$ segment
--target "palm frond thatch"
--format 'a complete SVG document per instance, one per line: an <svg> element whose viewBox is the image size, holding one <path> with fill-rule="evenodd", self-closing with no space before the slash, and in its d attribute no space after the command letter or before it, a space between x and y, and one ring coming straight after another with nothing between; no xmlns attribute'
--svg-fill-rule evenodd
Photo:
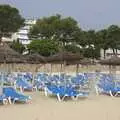
<svg viewBox="0 0 120 120"><path fill-rule="evenodd" d="M111 58L102 60L101 59L100 64L105 65L111 65L115 66L116 65L120 65L120 58L116 56L112 56Z"/></svg>
<svg viewBox="0 0 120 120"><path fill-rule="evenodd" d="M31 64L35 64L44 63L45 64L47 62L45 57L42 56L36 53L35 53L33 54L32 54L24 56L27 62L27 63Z"/></svg>
<svg viewBox="0 0 120 120"><path fill-rule="evenodd" d="M47 61L51 63L63 63L65 60L65 62L78 61L82 59L82 56L81 55L68 52L60 52L56 54L47 58Z"/></svg>
<svg viewBox="0 0 120 120"><path fill-rule="evenodd" d="M21 55L12 49L6 44L4 43L5 44L1 44L0 47L0 63L23 63L24 61L22 57L22 55Z"/></svg>

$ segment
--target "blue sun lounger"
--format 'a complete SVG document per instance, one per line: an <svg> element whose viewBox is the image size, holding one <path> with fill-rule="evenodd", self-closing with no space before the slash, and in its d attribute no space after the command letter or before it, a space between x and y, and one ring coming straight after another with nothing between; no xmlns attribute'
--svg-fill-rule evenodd
<svg viewBox="0 0 120 120"><path fill-rule="evenodd" d="M5 104L9 103L8 102L7 97L4 95L0 95L0 103Z"/></svg>
<svg viewBox="0 0 120 120"><path fill-rule="evenodd" d="M108 94L111 96L118 96L116 95L120 94L120 84L118 87L117 84L119 83L116 83L112 80L114 79L109 76L105 76L103 77L102 78L97 85L96 88L97 93L101 93Z"/></svg>
<svg viewBox="0 0 120 120"><path fill-rule="evenodd" d="M25 81L21 79L20 79L16 81L16 84L17 88L21 88L23 90L32 91L33 90L33 86L26 81Z"/></svg>
<svg viewBox="0 0 120 120"><path fill-rule="evenodd" d="M10 99L8 100L12 100L9 102L13 101L13 103L18 102L16 101L21 102L27 103L30 99L30 96L26 96L16 91L14 88L10 87L5 87L4 89L3 87L3 92L6 97Z"/></svg>
<svg viewBox="0 0 120 120"><path fill-rule="evenodd" d="M45 95L47 95L47 93L54 95L56 95L59 101L63 101L65 97L70 97L74 99L77 99L79 97L87 97L88 95L88 93L86 92L79 92L73 89L73 88L62 86L58 86L52 85L54 86L50 85L52 86L47 86L45 89Z"/></svg>
<svg viewBox="0 0 120 120"><path fill-rule="evenodd" d="M120 87L118 87L108 84L110 85L105 85L101 86L103 85L98 85L98 86L97 90L98 89L97 91L101 93L108 94L111 96L118 96L116 95L120 94Z"/></svg>

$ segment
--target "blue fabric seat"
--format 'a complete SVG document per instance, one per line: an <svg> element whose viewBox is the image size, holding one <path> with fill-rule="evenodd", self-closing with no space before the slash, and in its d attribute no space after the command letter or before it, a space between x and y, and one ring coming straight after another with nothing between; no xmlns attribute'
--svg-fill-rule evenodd
<svg viewBox="0 0 120 120"><path fill-rule="evenodd" d="M16 82L17 87L20 87L24 89L25 90L27 90L32 91L33 87L33 86L26 81L22 80L23 79L18 79Z"/></svg>
<svg viewBox="0 0 120 120"><path fill-rule="evenodd" d="M7 104L7 97L3 94L4 95L0 95L0 103L5 104Z"/></svg>
<svg viewBox="0 0 120 120"><path fill-rule="evenodd" d="M61 101L61 96L63 101L65 97L77 97L81 96L85 97L89 95L88 94L87 92L79 92L74 89L70 87L63 86L59 86L51 85L52 86L47 86L48 92L49 90L52 94L57 96L59 101Z"/></svg>
<svg viewBox="0 0 120 120"><path fill-rule="evenodd" d="M7 97L9 98L10 97L13 102L19 101L22 102L28 102L26 101L30 100L30 96L27 96L20 93L15 90L14 88L10 87L7 87L3 88L3 94Z"/></svg>

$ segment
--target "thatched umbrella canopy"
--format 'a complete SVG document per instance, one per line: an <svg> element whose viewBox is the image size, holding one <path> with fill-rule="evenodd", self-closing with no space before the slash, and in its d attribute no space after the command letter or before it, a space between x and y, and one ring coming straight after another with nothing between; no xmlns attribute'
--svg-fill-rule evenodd
<svg viewBox="0 0 120 120"><path fill-rule="evenodd" d="M6 44L4 43L5 44L1 44L0 47L0 63L21 63L25 62L22 57L22 55L21 55L12 49Z"/></svg>
<svg viewBox="0 0 120 120"><path fill-rule="evenodd" d="M60 52L56 54L47 58L47 61L51 63L62 63L67 62L65 63L72 61L78 61L83 58L82 57L81 55L68 52Z"/></svg>
<svg viewBox="0 0 120 120"><path fill-rule="evenodd" d="M38 72L38 69L43 66L45 67L45 65L47 62L46 63L46 58L37 53L33 53L33 54L24 55L24 59L25 59L27 64L29 64L34 65L34 63L36 67L35 68L34 72ZM33 73L33 80L34 82L34 77L35 73ZM37 64L37 65L36 66L36 64ZM31 67L32 69L32 66Z"/></svg>
<svg viewBox="0 0 120 120"><path fill-rule="evenodd" d="M120 58L116 56L112 56L111 58L107 59L101 60L99 63L103 65L110 65L115 66L116 65L120 65Z"/></svg>
<svg viewBox="0 0 120 120"><path fill-rule="evenodd" d="M56 54L47 58L48 63L60 64L61 64L61 72L62 70L62 64L65 65L74 64L72 63L76 64L80 63L78 62L84 57L81 55L69 52L60 52ZM52 64L51 65L51 70L52 68Z"/></svg>
<svg viewBox="0 0 120 120"><path fill-rule="evenodd" d="M32 64L38 64L42 63L46 64L47 63L46 58L36 53L32 54L26 55L24 55L25 59L26 59L27 63Z"/></svg>
<svg viewBox="0 0 120 120"><path fill-rule="evenodd" d="M91 60L87 58L84 58L80 60L70 61L67 62L67 65L72 65L76 64L87 65L93 65L94 64Z"/></svg>
<svg viewBox="0 0 120 120"><path fill-rule="evenodd" d="M108 65L109 67L109 68L110 72L109 70L110 73L114 71L116 74L116 66L119 66L120 64L120 58L117 56L112 56L111 58L102 60L98 62L102 65Z"/></svg>
<svg viewBox="0 0 120 120"><path fill-rule="evenodd" d="M90 65L94 65L93 64L91 60L87 58L84 58L80 60L70 61L67 62L67 65L76 65L76 73L78 73L79 65L86 65L84 66L88 65L86 66Z"/></svg>
<svg viewBox="0 0 120 120"><path fill-rule="evenodd" d="M80 59L80 64L83 65L94 65L96 63L93 63L93 61L91 59L85 58L81 60Z"/></svg>

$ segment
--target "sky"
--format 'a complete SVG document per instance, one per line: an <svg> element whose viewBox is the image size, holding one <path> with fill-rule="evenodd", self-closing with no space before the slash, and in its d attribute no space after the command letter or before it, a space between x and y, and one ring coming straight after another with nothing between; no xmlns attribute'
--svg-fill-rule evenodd
<svg viewBox="0 0 120 120"><path fill-rule="evenodd" d="M78 21L81 28L84 29L95 29L97 30L105 28L112 24L120 25L120 12L119 14L120 8L120 0L0 0L0 4L9 4L19 9L23 17L28 18L41 18L44 16L49 16L54 15L58 13L62 15L63 17L67 17L70 16L74 18Z"/></svg>

